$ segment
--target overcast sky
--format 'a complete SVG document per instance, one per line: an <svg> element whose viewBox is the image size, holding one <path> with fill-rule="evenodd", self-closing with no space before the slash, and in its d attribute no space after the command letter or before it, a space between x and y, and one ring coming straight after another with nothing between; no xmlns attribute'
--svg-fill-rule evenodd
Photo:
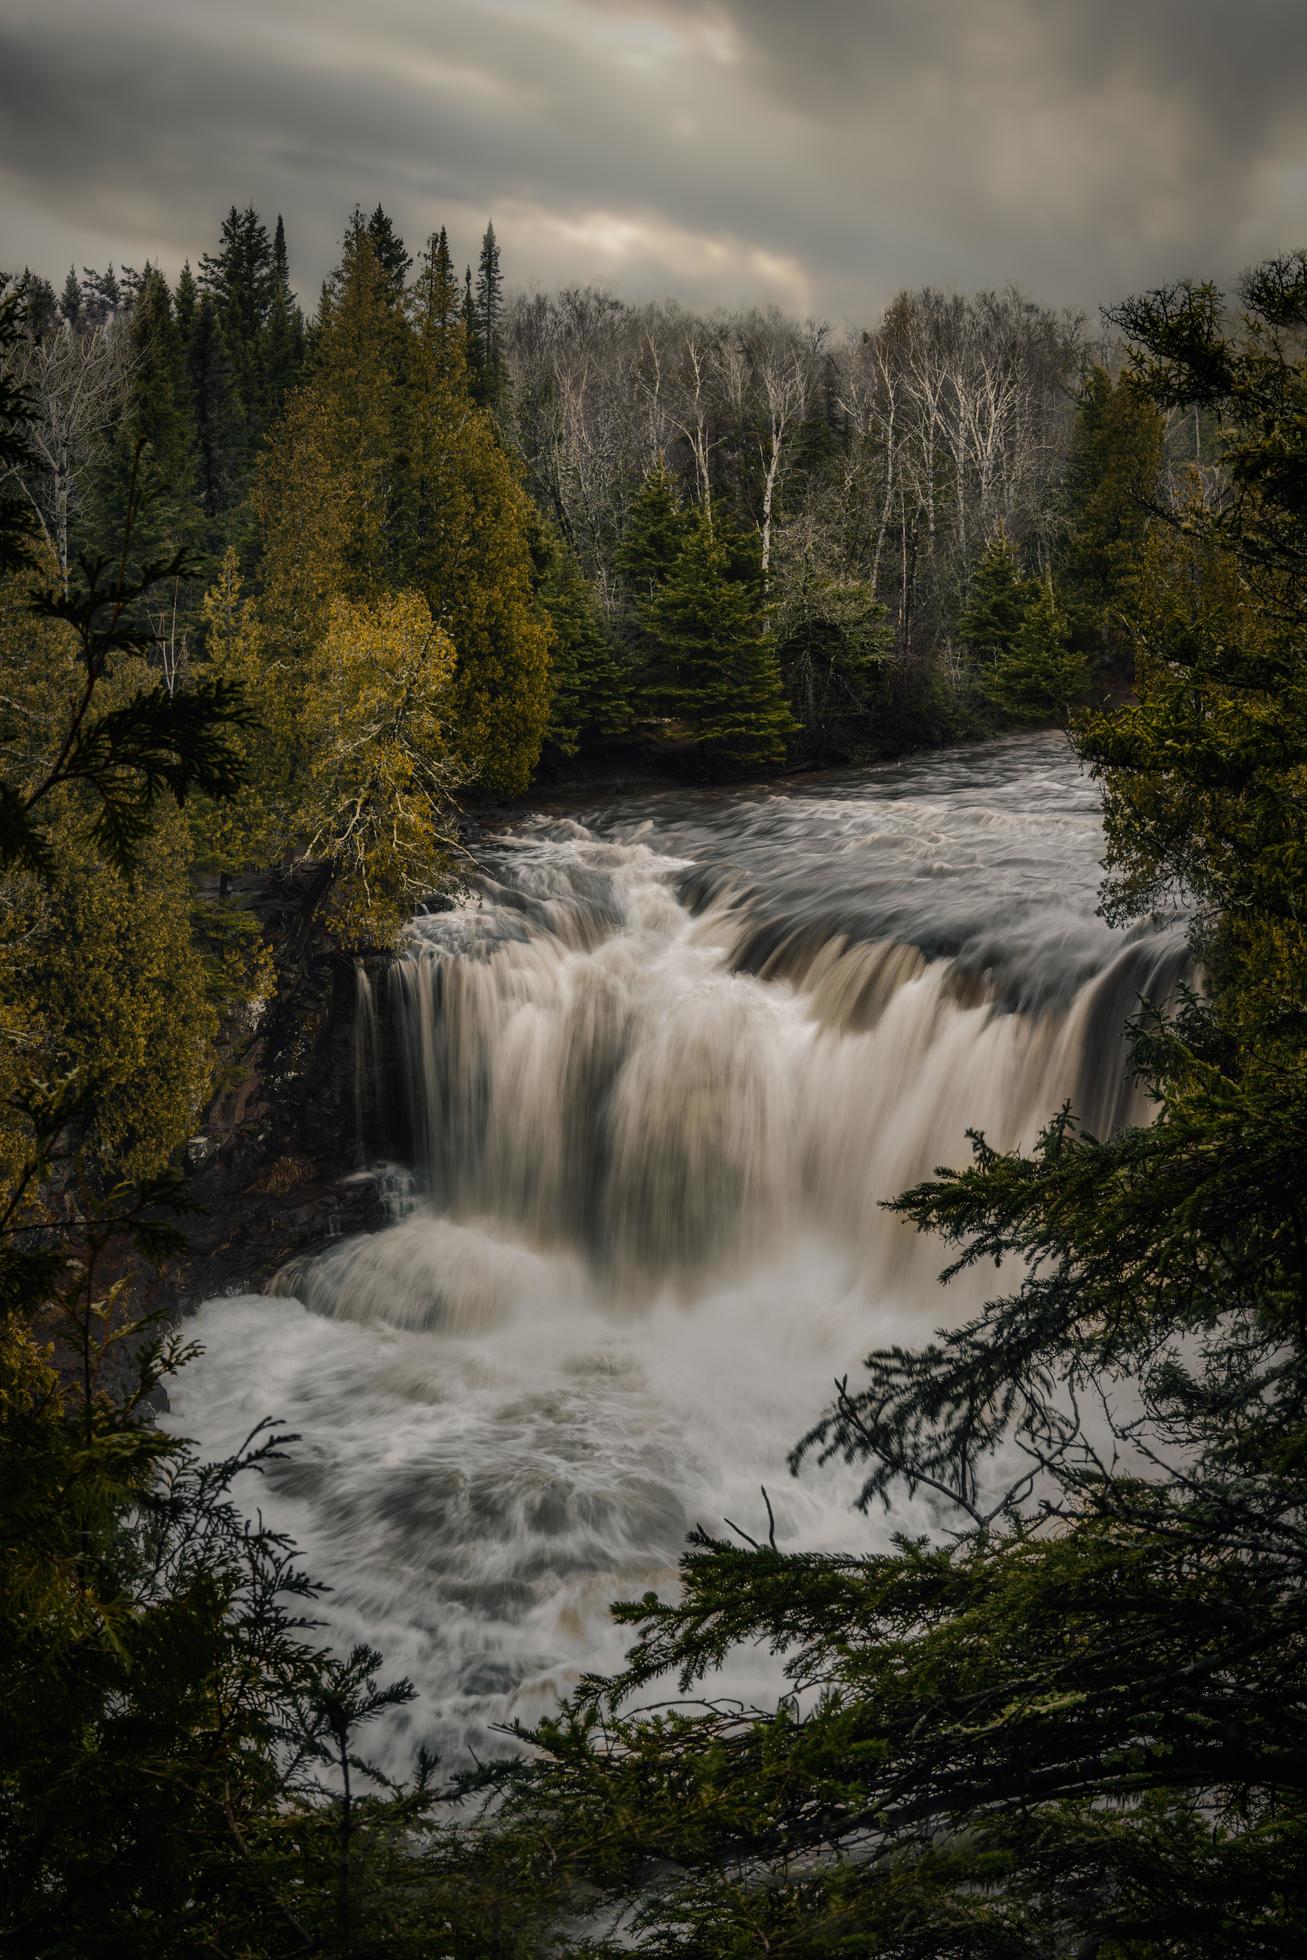
<svg viewBox="0 0 1307 1960"><path fill-rule="evenodd" d="M312 300L352 203L384 203L412 245L443 221L460 256L473 254L486 216L493 216L510 285L600 282L630 295L673 294L695 302L771 301L838 320L869 319L899 287L930 282L956 288L1016 281L1041 300L1089 307L1175 275L1222 276L1274 250L1307 243L1307 4L1299 0L665 0L0 0L0 267L30 262L59 282L69 264L158 260L171 270L209 245L231 202L285 214L296 284Z"/></svg>

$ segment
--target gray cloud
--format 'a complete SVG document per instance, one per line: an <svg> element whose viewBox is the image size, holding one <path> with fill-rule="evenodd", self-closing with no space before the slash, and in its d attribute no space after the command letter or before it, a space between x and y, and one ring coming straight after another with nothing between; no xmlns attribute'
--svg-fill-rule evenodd
<svg viewBox="0 0 1307 1960"><path fill-rule="evenodd" d="M486 215L494 215L514 280L587 280L702 301L771 300L840 317L867 317L903 284L1020 284L1052 302L1087 305L1182 272L1226 274L1254 257L1298 242L1307 168L1307 9L1289 0L1019 0L629 0L374 0L365 15L355 0L113 0L10 0L0 27L0 265L31 261L57 278L68 263L195 257L232 201L285 212L299 285L310 295L329 266L347 208L382 200L413 242L441 221L470 253Z"/></svg>

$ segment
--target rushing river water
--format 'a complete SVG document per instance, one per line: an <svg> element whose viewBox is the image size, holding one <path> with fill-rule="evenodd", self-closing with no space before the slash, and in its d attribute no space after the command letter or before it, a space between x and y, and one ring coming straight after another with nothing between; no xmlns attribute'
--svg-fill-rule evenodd
<svg viewBox="0 0 1307 1960"><path fill-rule="evenodd" d="M943 1251L877 1206L938 1164L964 1160L968 1126L1003 1146L1026 1143L1065 1098L1098 1130L1138 1114L1123 1067L1122 1026L1140 998L1166 995L1184 957L1175 933L1113 933L1095 915L1101 841L1097 794L1058 738L1039 735L759 791L653 793L566 816L536 815L483 849L474 893L458 908L420 918L385 991L359 1000L360 1106L383 1073L411 1141L411 1176L395 1175L396 1223L378 1234L335 1244L282 1276L278 1297L211 1301L194 1329L208 1352L178 1383L171 1420L213 1454L234 1448L261 1415L276 1414L303 1439L257 1497L334 1589L326 1610L337 1642L368 1638L421 1689L408 1728L455 1757L498 1720L539 1715L580 1672L621 1658L608 1600L671 1583L687 1529L729 1517L757 1532L767 1484L784 1544L850 1549L882 1540L890 1525L850 1513L851 1482L837 1470L788 1478L785 1454L872 1345L920 1338L978 1304L992 1271L937 1289ZM891 1522L929 1526L924 1507Z"/></svg>

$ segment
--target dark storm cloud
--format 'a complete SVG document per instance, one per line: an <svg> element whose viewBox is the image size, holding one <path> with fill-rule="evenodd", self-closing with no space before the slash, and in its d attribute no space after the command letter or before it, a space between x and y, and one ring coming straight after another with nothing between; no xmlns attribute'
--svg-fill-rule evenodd
<svg viewBox="0 0 1307 1960"><path fill-rule="evenodd" d="M444 220L467 250L492 212L517 279L595 279L630 289L726 300L748 296L839 314L865 314L903 283L1022 283L1041 296L1082 305L1182 271L1222 273L1297 238L1307 179L1307 10L1288 0L980 0L744 0L713 6L678 0L379 0L366 9L347 0L230 0L220 10L193 0L11 0L0 33L0 265L29 260L56 274L69 262L195 256L232 200L285 211L301 284L310 291L327 267L348 206L383 200L412 238Z"/></svg>

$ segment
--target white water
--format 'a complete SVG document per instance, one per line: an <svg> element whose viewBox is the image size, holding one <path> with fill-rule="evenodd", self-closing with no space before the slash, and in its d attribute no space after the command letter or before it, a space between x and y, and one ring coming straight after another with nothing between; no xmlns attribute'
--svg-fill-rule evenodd
<svg viewBox="0 0 1307 1960"><path fill-rule="evenodd" d="M361 1002L361 1069L399 1084L416 1173L407 1213L385 1232L335 1245L283 1275L279 1297L209 1302L195 1330L209 1352L179 1382L171 1421L213 1453L232 1449L263 1414L276 1414L304 1438L259 1496L335 1590L327 1607L334 1639L371 1639L423 1691L394 1750L422 1735L454 1757L500 1720L538 1715L586 1669L620 1660L607 1601L668 1584L690 1525L763 1527L760 1482L769 1487L783 1544L850 1549L882 1540L891 1525L850 1513L851 1479L836 1470L788 1478L785 1454L869 1347L919 1338L977 1306L992 1273L936 1289L943 1252L877 1206L938 1164L963 1160L968 1126L1004 1146L1027 1142L1066 1097L1099 1129L1139 1113L1122 1070L1121 1028L1140 994L1165 994L1182 957L1175 933L1115 935L1094 914L1101 840L1096 796L1058 740L1040 735L767 791L662 794L577 816L537 816L493 844L467 903L414 921L410 951L386 996ZM740 1693L765 1692L763 1664L732 1679ZM925 1506L892 1525L930 1525Z"/></svg>

